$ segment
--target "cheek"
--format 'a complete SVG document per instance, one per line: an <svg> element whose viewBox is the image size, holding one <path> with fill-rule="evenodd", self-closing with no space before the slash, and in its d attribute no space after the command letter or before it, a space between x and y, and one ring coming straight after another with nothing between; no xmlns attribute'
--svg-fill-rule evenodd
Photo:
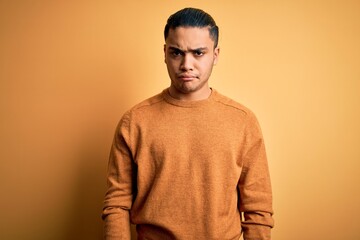
<svg viewBox="0 0 360 240"><path fill-rule="evenodd" d="M169 74L174 75L176 73L177 69L177 68L176 64L172 61L168 61L167 63L167 67Z"/></svg>
<svg viewBox="0 0 360 240"><path fill-rule="evenodd" d="M212 71L211 70L213 65L213 61L212 60L209 60L205 61L200 64L199 65L199 69L200 67L201 71L205 73L206 72Z"/></svg>
<svg viewBox="0 0 360 240"><path fill-rule="evenodd" d="M173 62L170 58L166 58L165 60L167 67L168 68L172 68L173 64Z"/></svg>
<svg viewBox="0 0 360 240"><path fill-rule="evenodd" d="M178 71L181 67L180 68L181 64L181 60L174 59L169 62L169 66L172 70L173 68L173 71Z"/></svg>

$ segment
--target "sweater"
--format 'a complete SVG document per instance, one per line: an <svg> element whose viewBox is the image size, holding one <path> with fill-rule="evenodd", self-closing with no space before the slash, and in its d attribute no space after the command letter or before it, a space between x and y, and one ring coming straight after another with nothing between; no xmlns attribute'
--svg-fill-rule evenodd
<svg viewBox="0 0 360 240"><path fill-rule="evenodd" d="M172 98L166 88L162 93L148 99L135 106L124 114L117 127L109 158L107 182L109 187L106 192L102 217L105 223L105 239L131 239L129 223L136 224L138 239L162 240L167 239L192 240L203 240L221 239L238 240L243 233L245 240L271 239L270 231L273 226L272 194L268 166L262 134L256 117L249 109L214 90L207 99L196 101L183 101Z"/></svg>

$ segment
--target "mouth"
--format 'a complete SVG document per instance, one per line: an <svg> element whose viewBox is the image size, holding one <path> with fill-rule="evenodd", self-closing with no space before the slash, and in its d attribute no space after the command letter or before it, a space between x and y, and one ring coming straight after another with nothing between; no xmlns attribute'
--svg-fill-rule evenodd
<svg viewBox="0 0 360 240"><path fill-rule="evenodd" d="M189 74L180 74L176 77L179 79L183 81L191 81L197 78L197 76Z"/></svg>

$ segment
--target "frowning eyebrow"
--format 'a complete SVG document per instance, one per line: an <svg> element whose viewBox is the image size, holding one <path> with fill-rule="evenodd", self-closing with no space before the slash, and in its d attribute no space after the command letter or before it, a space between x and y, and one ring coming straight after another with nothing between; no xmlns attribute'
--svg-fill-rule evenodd
<svg viewBox="0 0 360 240"><path fill-rule="evenodd" d="M180 52L181 53L185 53L189 52L194 53L201 52L205 52L209 49L206 47L202 47L194 49L186 50L182 50L176 47L170 46L169 45L169 50L174 51Z"/></svg>

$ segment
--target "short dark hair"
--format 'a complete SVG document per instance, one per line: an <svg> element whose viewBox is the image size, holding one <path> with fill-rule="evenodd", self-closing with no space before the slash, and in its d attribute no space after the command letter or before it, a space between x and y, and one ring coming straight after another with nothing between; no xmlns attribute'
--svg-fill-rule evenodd
<svg viewBox="0 0 360 240"><path fill-rule="evenodd" d="M210 38L214 41L214 47L217 47L218 43L219 29L214 20L209 14L204 11L200 9L192 8L185 8L180 10L173 14L168 18L167 23L164 30L164 37L166 41L170 29L174 29L178 27L200 27L198 28L208 27L209 29Z"/></svg>

